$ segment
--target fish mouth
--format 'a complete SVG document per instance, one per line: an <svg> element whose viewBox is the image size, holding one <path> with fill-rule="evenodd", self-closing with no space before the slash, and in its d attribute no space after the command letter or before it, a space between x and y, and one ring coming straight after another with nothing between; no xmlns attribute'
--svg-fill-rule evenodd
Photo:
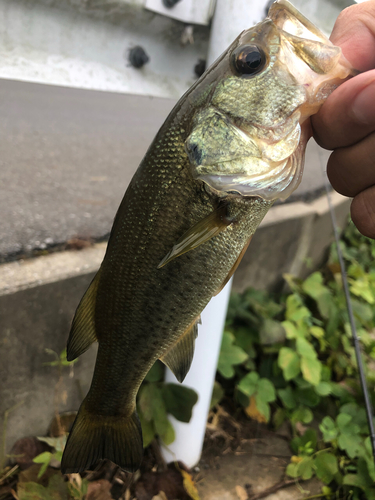
<svg viewBox="0 0 375 500"><path fill-rule="evenodd" d="M303 81L308 97L303 115L310 116L316 112L331 92L348 77L354 76L360 72L353 68L343 55L340 47L334 46L327 36L301 13L287 0L277 0L270 7L268 16L280 33L282 48L279 54L281 64L287 67L291 75L299 82Z"/></svg>
<svg viewBox="0 0 375 500"><path fill-rule="evenodd" d="M191 132L184 143L191 165L194 179L202 181L219 196L234 194L244 197L260 197L267 201L284 200L298 187L302 177L305 147L309 137L309 117L317 112L330 93L347 78L354 74L351 66L342 55L340 48L333 45L327 37L286 0L279 0L270 7L268 18L254 27L242 33L234 44L234 48L258 46L267 54L267 62L255 76L240 72L237 59L230 59L230 73L216 88L210 97L210 106L199 110L195 116ZM250 103L248 111L242 97L249 91ZM236 57L237 52L230 52Z"/></svg>
<svg viewBox="0 0 375 500"><path fill-rule="evenodd" d="M227 149L220 151L216 146L217 142L212 140L206 142L203 127L198 126L186 142L186 148L193 170L194 178L202 181L215 191L219 193L226 193L237 194L243 197L252 197L257 196L269 201L279 199L284 200L294 191L301 181L304 147L306 140L299 123L300 113L296 112L275 129L252 125L253 129L251 133L238 126L217 110L211 110L210 118L215 120L217 129L225 122L226 131Z"/></svg>

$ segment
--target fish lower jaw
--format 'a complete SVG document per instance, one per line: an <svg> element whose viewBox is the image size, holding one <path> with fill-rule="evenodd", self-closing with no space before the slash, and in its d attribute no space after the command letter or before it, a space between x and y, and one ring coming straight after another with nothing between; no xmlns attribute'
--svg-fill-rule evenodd
<svg viewBox="0 0 375 500"><path fill-rule="evenodd" d="M268 162L268 167L267 171L259 174L249 175L245 173L231 174L220 174L202 175L197 178L202 181L222 196L224 193L229 194L237 194L244 197L259 197L267 201L274 201L277 199L284 199L288 198L298 185L301 179L301 162L294 154L280 162Z"/></svg>

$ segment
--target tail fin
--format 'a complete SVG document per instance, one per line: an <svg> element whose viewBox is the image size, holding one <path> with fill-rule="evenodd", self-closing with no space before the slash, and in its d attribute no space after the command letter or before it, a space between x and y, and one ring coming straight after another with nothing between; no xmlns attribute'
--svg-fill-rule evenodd
<svg viewBox="0 0 375 500"><path fill-rule="evenodd" d="M140 466L143 455L143 446L141 425L136 410L129 417L96 415L89 412L85 409L83 402L70 432L61 463L61 470L62 474L81 472L88 469L102 459L109 459L123 469L129 472L135 472Z"/></svg>

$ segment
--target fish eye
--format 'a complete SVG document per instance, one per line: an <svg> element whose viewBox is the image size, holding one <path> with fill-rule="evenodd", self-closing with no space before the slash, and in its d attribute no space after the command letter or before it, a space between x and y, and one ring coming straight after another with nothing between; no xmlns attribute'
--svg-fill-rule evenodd
<svg viewBox="0 0 375 500"><path fill-rule="evenodd" d="M260 72L264 68L266 61L266 57L264 52L256 45L245 45L239 47L233 51L232 56L232 63L237 73L241 74L250 75L254 75Z"/></svg>

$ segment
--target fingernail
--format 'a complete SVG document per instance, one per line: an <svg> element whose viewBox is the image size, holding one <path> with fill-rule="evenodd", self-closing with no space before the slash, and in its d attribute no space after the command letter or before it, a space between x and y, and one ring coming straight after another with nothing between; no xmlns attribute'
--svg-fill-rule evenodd
<svg viewBox="0 0 375 500"><path fill-rule="evenodd" d="M375 124L375 81L374 81L364 88L354 100L352 107L352 111L357 121L363 124L367 125L371 125Z"/></svg>

